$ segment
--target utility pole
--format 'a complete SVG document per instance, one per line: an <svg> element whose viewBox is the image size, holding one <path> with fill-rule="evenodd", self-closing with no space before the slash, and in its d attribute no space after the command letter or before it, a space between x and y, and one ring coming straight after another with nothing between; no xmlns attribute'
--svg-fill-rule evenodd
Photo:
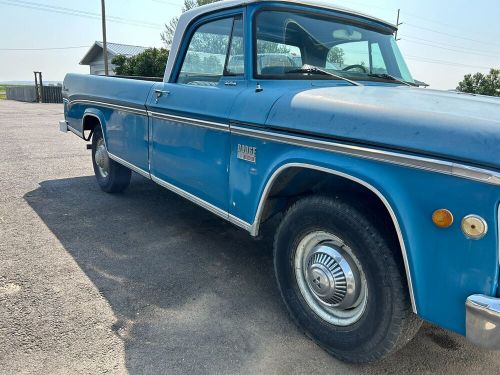
<svg viewBox="0 0 500 375"><path fill-rule="evenodd" d="M397 20L396 25L399 29L399 26L403 24L401 21L401 23L399 22L400 18L400 9L398 9L397 14ZM400 37L399 39L397 38L398 30L396 30L395 33L394 37L396 41L400 40Z"/></svg>
<svg viewBox="0 0 500 375"><path fill-rule="evenodd" d="M108 59L106 33L106 26L105 5L105 0L101 0L102 19L102 23L103 43L103 56L104 60L105 76L109 76L108 63Z"/></svg>

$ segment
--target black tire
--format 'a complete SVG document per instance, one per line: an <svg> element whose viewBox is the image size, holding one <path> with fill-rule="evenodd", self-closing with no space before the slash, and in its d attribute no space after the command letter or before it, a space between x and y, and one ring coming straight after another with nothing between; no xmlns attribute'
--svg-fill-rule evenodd
<svg viewBox="0 0 500 375"><path fill-rule="evenodd" d="M421 320L412 312L406 277L398 259L399 255L392 250L377 228L361 213L350 205L338 199L318 196L312 196L300 200L288 209L276 233L274 248L274 260L275 272L279 288L285 303L293 320L305 333L325 350L340 360L353 363L370 363L381 359L410 341L420 328ZM300 253L298 246L315 233L330 233L340 238L356 258L364 275L366 296L361 315L355 322L344 325L335 325L319 316L305 299L304 285L311 289L306 282L300 289L296 269L295 256Z"/></svg>
<svg viewBox="0 0 500 375"><path fill-rule="evenodd" d="M129 186L131 178L131 170L109 158L106 152L107 169L106 167L107 173L103 174L102 170L98 165L96 161L96 152L99 144L103 144L104 142L101 128L99 127L94 130L92 140L92 162L96 178L99 185L102 190L108 193L119 193L124 191Z"/></svg>

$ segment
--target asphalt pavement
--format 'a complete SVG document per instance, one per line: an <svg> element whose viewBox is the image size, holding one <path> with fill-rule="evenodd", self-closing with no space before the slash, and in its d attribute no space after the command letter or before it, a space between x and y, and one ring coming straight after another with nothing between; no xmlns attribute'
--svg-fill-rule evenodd
<svg viewBox="0 0 500 375"><path fill-rule="evenodd" d="M416 338L400 351L379 363L363 366L347 365L331 357L300 333L288 317L276 286L272 269L271 240L254 240L245 232L136 174L125 194L109 195L99 189L93 175L90 154L83 141L71 133L58 132L58 120L62 119L62 105L21 103L0 100L0 318L0 374L62 374L75 373L98 374L343 374L500 374L500 352L485 351L470 344L462 337L425 323Z"/></svg>

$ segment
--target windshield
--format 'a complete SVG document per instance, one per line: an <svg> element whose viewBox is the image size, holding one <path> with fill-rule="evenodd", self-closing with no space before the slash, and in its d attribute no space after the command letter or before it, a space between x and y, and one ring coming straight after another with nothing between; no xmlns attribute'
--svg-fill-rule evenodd
<svg viewBox="0 0 500 375"><path fill-rule="evenodd" d="M390 80L390 75L406 82L415 83L391 34L341 22L331 17L309 13L286 11L268 11L259 12L256 17L256 49L254 58L257 77L271 79L336 79L335 77L320 73L310 69L304 70L297 69L305 65L318 67L342 77L348 78L352 80ZM273 58L263 58L271 55Z"/></svg>

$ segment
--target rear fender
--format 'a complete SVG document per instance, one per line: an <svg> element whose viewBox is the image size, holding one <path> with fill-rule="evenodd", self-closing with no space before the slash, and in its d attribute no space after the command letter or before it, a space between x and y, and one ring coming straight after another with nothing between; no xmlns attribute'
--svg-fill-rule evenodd
<svg viewBox="0 0 500 375"><path fill-rule="evenodd" d="M94 108L87 108L84 112L82 119L82 132L83 138L87 141L89 141L94 130L96 125L100 126L101 127L105 144L107 145L106 141L107 137L106 124L105 117L101 110ZM97 125L95 122L97 119Z"/></svg>

